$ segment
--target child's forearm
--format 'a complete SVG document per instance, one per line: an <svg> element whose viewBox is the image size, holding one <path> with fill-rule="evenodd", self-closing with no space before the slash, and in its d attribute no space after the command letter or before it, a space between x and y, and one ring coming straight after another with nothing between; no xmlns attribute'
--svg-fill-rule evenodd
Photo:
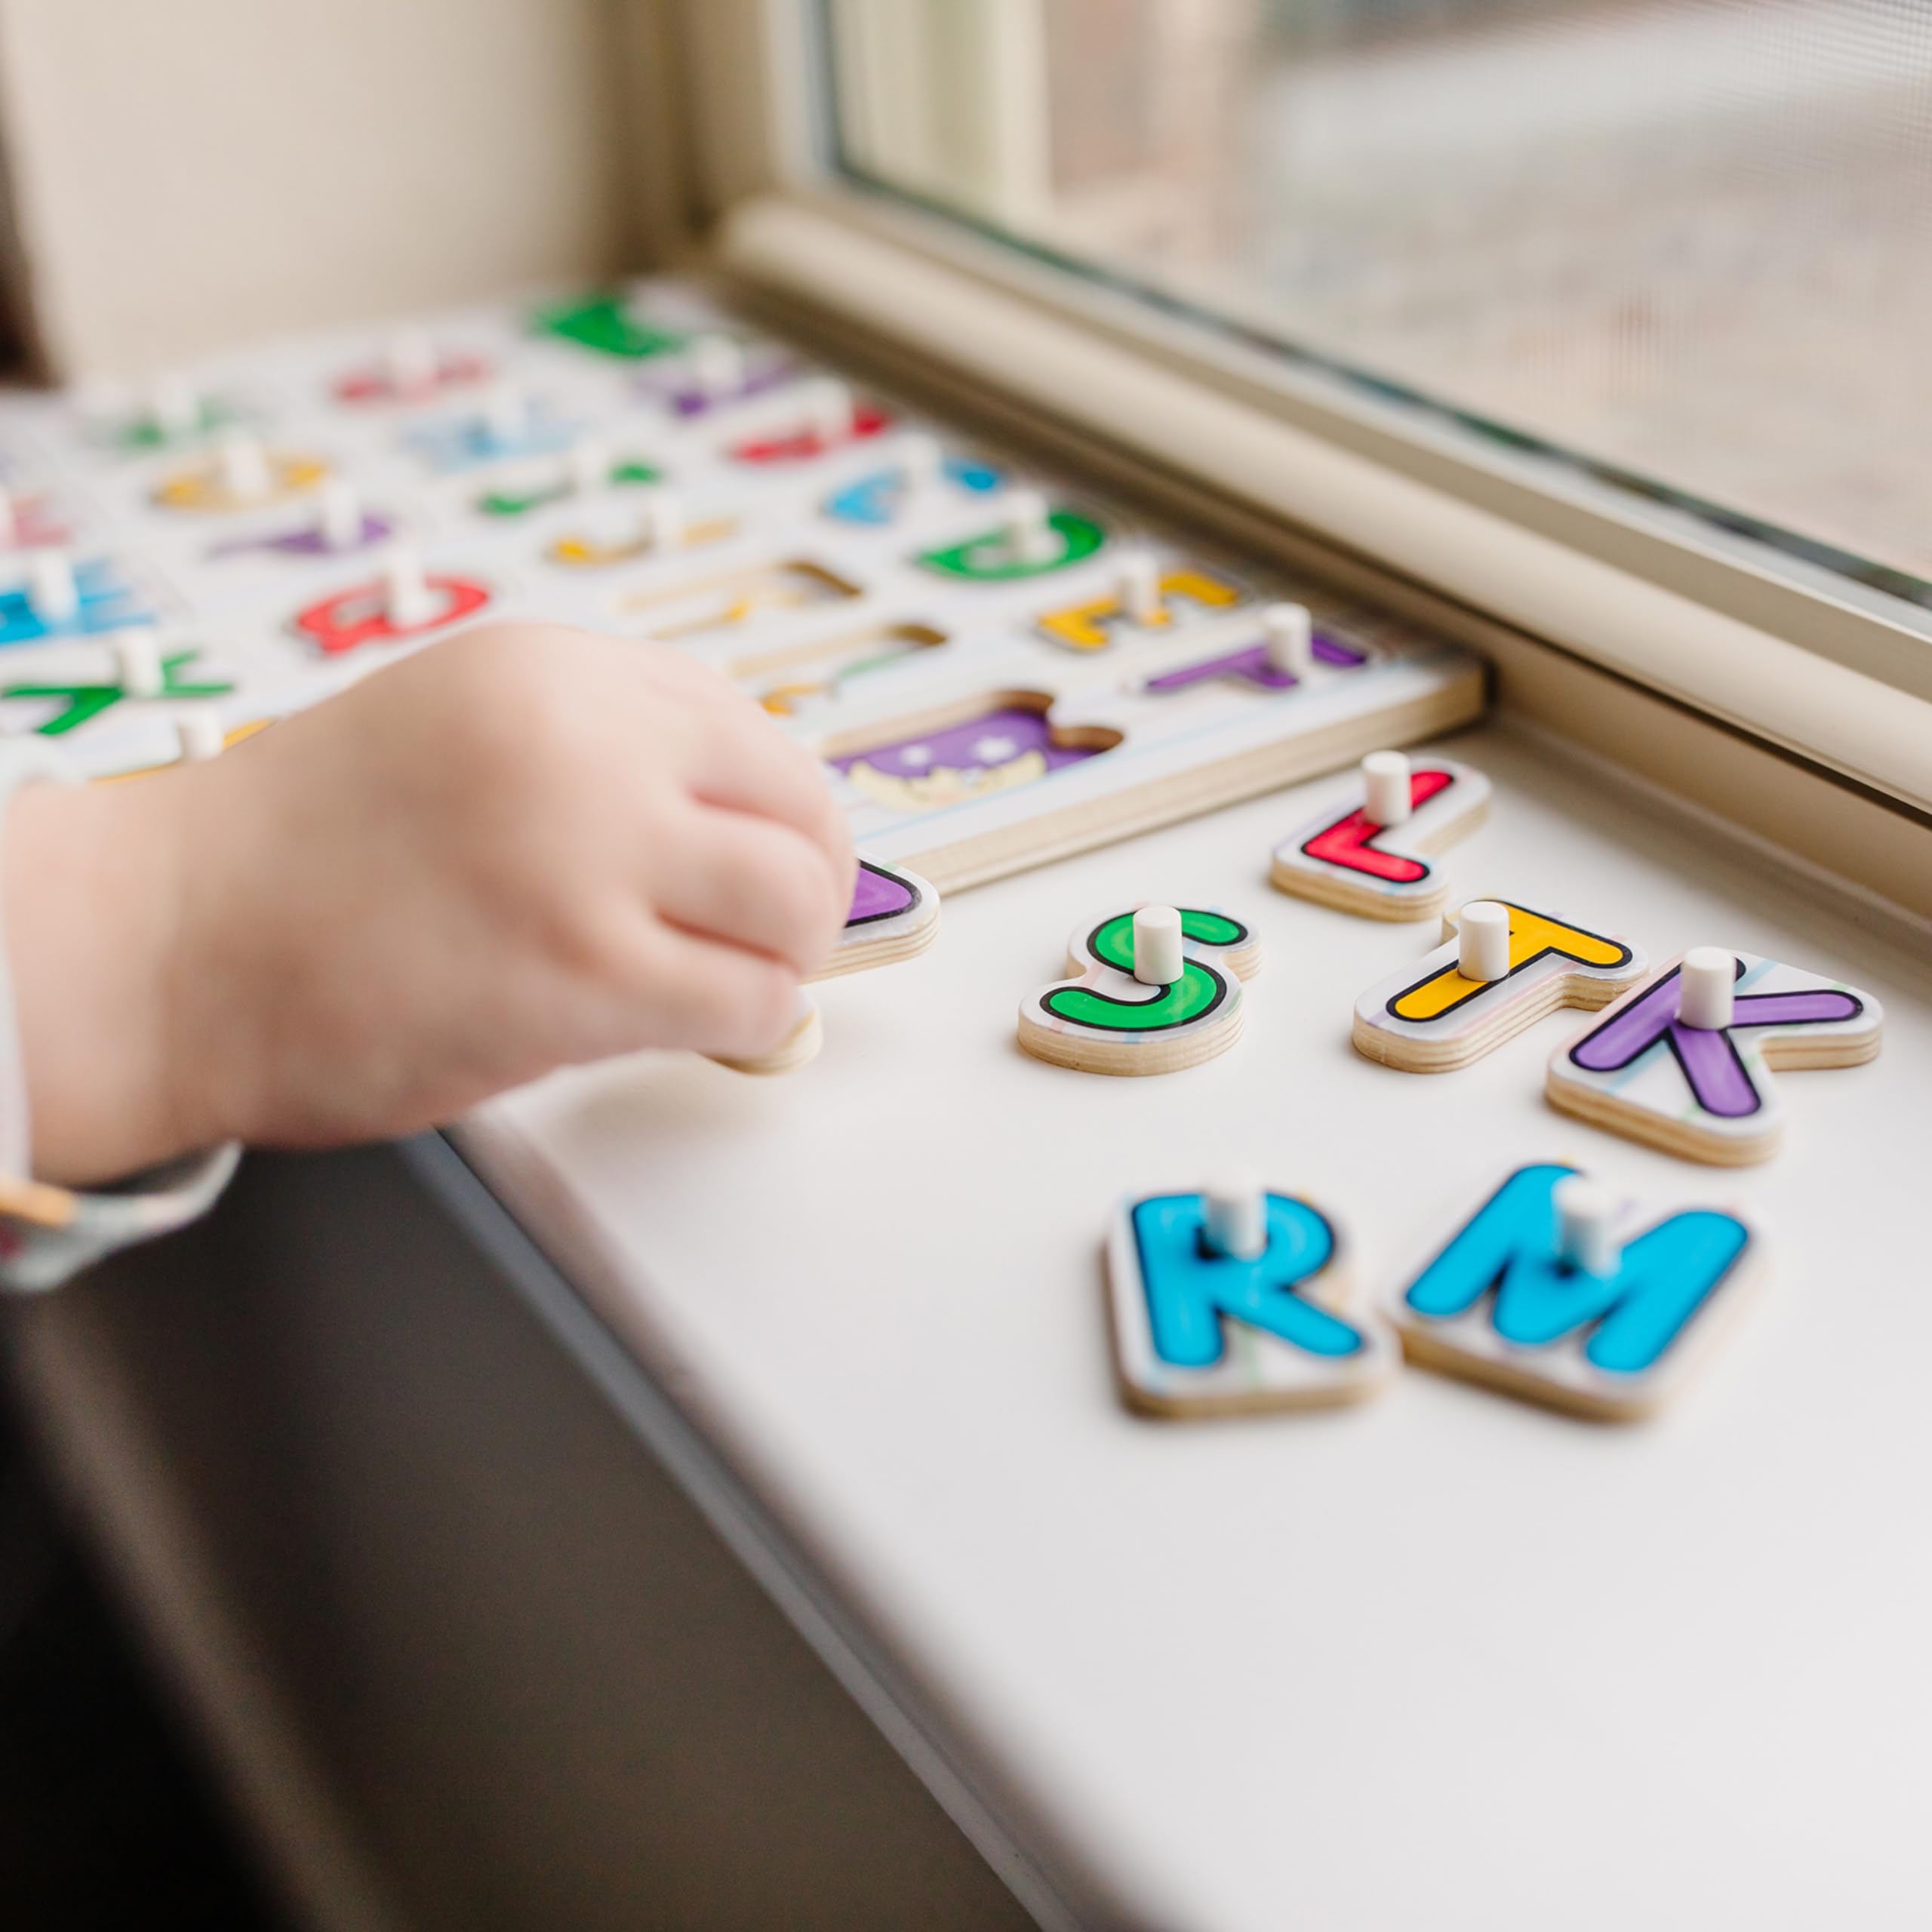
<svg viewBox="0 0 1932 1932"><path fill-rule="evenodd" d="M15 795L5 844L5 917L38 1178L85 1186L229 1140L309 1146L413 1131L561 1064L666 1044L740 1056L764 1051L795 1021L797 985L832 946L851 900L854 860L843 820L814 761L724 681L663 648L540 626L482 628L389 667L208 761L115 785L33 786Z"/></svg>
<svg viewBox="0 0 1932 1932"><path fill-rule="evenodd" d="M177 924L185 863L178 832L182 789L194 775L183 771L126 784L74 787L41 783L22 789L8 813L4 849L6 940L31 1123L35 1171L40 1178L78 1186L122 1177L223 1137L217 1123L190 1115L191 1084L179 1078L167 1015L178 964Z"/></svg>

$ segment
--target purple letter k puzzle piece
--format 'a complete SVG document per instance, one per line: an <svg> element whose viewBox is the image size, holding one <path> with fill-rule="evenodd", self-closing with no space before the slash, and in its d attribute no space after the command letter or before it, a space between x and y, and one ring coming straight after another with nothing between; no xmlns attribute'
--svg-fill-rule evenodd
<svg viewBox="0 0 1932 1932"><path fill-rule="evenodd" d="M1679 1017L1681 961L1617 1001L1584 1034L1554 1056L1549 1068L1547 1094L1558 1108L1681 1155L1727 1164L1767 1158L1782 1134L1783 1112L1770 1069L1858 1064L1878 1052L1883 1014L1871 995L1773 961L1738 954L1733 1023L1721 1029L1687 1026Z"/></svg>

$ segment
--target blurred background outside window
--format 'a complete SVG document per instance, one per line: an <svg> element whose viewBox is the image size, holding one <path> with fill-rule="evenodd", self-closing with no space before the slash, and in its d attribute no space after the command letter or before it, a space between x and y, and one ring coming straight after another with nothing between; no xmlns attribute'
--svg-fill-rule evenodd
<svg viewBox="0 0 1932 1932"><path fill-rule="evenodd" d="M825 0L839 158L848 171L964 214L1020 242L1216 317L1397 402L1451 416L1492 445L1541 455L1932 609L1932 0Z"/></svg>

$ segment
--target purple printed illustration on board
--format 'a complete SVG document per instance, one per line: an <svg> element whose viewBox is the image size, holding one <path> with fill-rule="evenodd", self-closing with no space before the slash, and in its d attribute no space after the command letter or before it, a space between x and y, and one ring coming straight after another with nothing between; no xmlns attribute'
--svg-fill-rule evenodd
<svg viewBox="0 0 1932 1932"><path fill-rule="evenodd" d="M1001 706L945 729L838 756L829 761L843 772L860 763L887 777L915 780L939 771L992 771L1030 753L1038 752L1049 772L1094 755L1098 747L1057 744L1045 717L1030 709Z"/></svg>
<svg viewBox="0 0 1932 1932"><path fill-rule="evenodd" d="M1629 1066L1660 1041L1669 1044L1698 1104L1704 1111L1722 1118L1742 1118L1758 1111L1763 1102L1730 1034L1742 1028L1825 1024L1849 1020L1863 1011L1863 1002L1848 992L1825 990L1737 995L1730 1027L1723 1029L1694 1028L1679 1020L1680 975L1675 970L1580 1041L1570 1054L1571 1062L1588 1072L1611 1072Z"/></svg>

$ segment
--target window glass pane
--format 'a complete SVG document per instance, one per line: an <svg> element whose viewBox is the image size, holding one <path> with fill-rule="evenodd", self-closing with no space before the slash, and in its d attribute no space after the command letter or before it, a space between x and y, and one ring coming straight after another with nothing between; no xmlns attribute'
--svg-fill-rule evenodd
<svg viewBox="0 0 1932 1932"><path fill-rule="evenodd" d="M1614 484L1755 534L1924 605L1932 596L1932 0L826 0L841 159L853 171L948 206L1033 245L1260 332L1280 346L1464 420L1478 433L1543 448Z"/></svg>

